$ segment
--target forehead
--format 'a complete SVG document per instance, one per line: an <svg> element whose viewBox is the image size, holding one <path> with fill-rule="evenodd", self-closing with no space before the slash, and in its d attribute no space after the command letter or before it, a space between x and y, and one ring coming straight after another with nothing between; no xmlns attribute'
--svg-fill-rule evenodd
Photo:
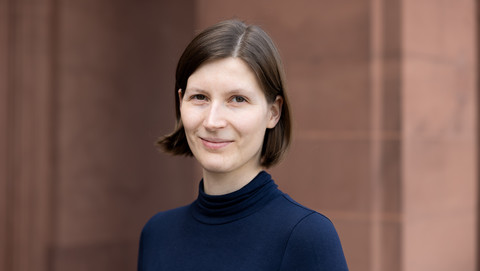
<svg viewBox="0 0 480 271"><path fill-rule="evenodd" d="M239 58L231 57L209 61L201 65L188 79L187 84L187 88L214 88L218 87L223 88L233 88L256 89L261 90L259 83L255 74L245 61Z"/></svg>

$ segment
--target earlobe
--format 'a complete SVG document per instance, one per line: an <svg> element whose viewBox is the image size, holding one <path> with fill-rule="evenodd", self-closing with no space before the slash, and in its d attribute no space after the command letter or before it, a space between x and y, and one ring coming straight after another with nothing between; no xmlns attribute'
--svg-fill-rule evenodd
<svg viewBox="0 0 480 271"><path fill-rule="evenodd" d="M277 96L275 100L270 106L270 117L269 122L267 128L274 128L278 122L281 116L282 111L283 99L281 96Z"/></svg>

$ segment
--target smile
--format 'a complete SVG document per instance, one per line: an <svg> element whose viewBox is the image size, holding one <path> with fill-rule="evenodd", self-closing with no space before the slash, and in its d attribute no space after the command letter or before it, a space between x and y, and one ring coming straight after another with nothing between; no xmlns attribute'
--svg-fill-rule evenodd
<svg viewBox="0 0 480 271"><path fill-rule="evenodd" d="M216 150L223 148L227 146L234 141L221 139L215 138L204 138L200 137L202 143L206 148Z"/></svg>

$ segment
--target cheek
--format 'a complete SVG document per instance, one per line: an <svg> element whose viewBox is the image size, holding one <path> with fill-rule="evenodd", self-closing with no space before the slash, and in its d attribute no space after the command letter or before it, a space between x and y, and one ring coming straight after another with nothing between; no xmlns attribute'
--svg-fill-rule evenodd
<svg viewBox="0 0 480 271"><path fill-rule="evenodd" d="M251 112L251 114L243 114L239 116L238 115L237 122L236 120L238 130L243 133L246 134L253 136L256 136L260 134L263 134L266 128L267 124L267 117L265 112L254 112L256 113Z"/></svg>
<svg viewBox="0 0 480 271"><path fill-rule="evenodd" d="M193 129L198 125L199 119L200 114L198 112L196 113L190 108L181 106L183 107L180 108L182 123L186 131L192 130Z"/></svg>

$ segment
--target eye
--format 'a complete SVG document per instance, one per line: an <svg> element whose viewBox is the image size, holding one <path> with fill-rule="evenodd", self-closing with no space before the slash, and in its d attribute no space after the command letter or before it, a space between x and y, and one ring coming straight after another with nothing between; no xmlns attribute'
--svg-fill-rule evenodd
<svg viewBox="0 0 480 271"><path fill-rule="evenodd" d="M205 95L201 94L197 94L193 95L189 98L192 100L203 101L207 99Z"/></svg>
<svg viewBox="0 0 480 271"><path fill-rule="evenodd" d="M238 103L242 103L247 101L245 97L239 96L233 96L232 99L233 102Z"/></svg>

